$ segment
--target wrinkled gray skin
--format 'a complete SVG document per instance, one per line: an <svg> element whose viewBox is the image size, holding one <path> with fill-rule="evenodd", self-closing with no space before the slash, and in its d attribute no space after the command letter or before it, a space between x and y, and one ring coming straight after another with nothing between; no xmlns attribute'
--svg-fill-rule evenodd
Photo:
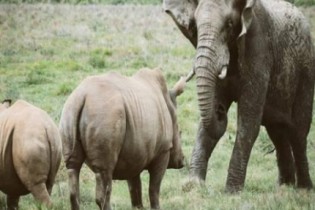
<svg viewBox="0 0 315 210"><path fill-rule="evenodd" d="M160 185L166 168L183 168L184 158L181 148L175 108L175 98L182 93L185 85L185 78L181 79L172 90L168 92L165 80L160 70L142 69L131 77L125 77L116 73L111 73L99 76L88 77L77 87L69 97L64 106L60 122L60 129L63 146L64 157L69 176L70 197L72 209L79 209L79 172L84 161L96 175L96 201L100 209L110 209L110 198L113 179L127 180L130 192L132 207L142 208L141 184L140 175L143 170L148 170L150 176L149 193L151 209L159 209L159 199Z"/></svg>
<svg viewBox="0 0 315 210"><path fill-rule="evenodd" d="M13 210L18 209L18 205L20 196L31 193L36 200L44 204L48 207L52 206L50 195L61 160L62 153L61 144L58 128L47 113L22 100L18 100L11 106L11 101L6 99L0 106L0 190L7 195L7 205L9 210Z"/></svg>
<svg viewBox="0 0 315 210"><path fill-rule="evenodd" d="M190 177L201 182L206 179L207 164L212 152L220 138L225 132L227 124L227 113L232 102L237 102L237 133L232 156L230 161L226 185L226 191L235 192L243 189L246 175L246 170L251 151L259 132L260 125L264 125L276 149L280 184L294 184L302 188L312 188L312 183L310 178L306 151L307 143L306 139L309 131L311 122L314 90L314 75L315 71L314 52L308 23L300 12L292 5L284 1L273 0L164 0L164 9L173 19L182 32L196 48L196 56L194 66L195 71L201 120L190 166ZM227 76L225 77L225 67L227 67Z"/></svg>

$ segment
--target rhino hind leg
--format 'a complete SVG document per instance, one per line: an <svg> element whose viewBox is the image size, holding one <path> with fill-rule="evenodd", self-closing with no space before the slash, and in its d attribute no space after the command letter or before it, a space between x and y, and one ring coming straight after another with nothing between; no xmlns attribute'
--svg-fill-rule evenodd
<svg viewBox="0 0 315 210"><path fill-rule="evenodd" d="M40 183L35 185L34 184L31 188L30 186L30 191L36 200L43 204L44 204L48 207L51 207L52 205L52 203L45 183Z"/></svg>
<svg viewBox="0 0 315 210"><path fill-rule="evenodd" d="M139 208L139 209L143 208L142 195L141 183L140 174L128 180L128 185L131 199L132 207L135 208Z"/></svg>
<svg viewBox="0 0 315 210"><path fill-rule="evenodd" d="M148 169L150 175L149 188L149 194L151 209L160 209L159 200L160 188L163 177L167 168L167 167L169 161L170 153L171 152L167 151L156 158L150 165Z"/></svg>
<svg viewBox="0 0 315 210"><path fill-rule="evenodd" d="M96 202L100 209L101 210L111 210L110 202L110 198L112 189L112 173L109 173L108 170L103 170L95 173L96 181Z"/></svg>
<svg viewBox="0 0 315 210"><path fill-rule="evenodd" d="M67 158L65 162L68 174L69 182L70 199L71 207L72 210L79 210L80 208L80 196L79 183L79 179L80 171L84 161L85 161L85 155L81 144L76 144L74 150L69 158Z"/></svg>
<svg viewBox="0 0 315 210"><path fill-rule="evenodd" d="M7 202L8 210L16 210L18 209L18 205L20 196L7 195Z"/></svg>
<svg viewBox="0 0 315 210"><path fill-rule="evenodd" d="M71 168L73 169L68 169L69 185L70 197L71 209L74 210L79 210L79 206L80 202L79 201L79 193L80 195L79 188L79 180L80 168Z"/></svg>

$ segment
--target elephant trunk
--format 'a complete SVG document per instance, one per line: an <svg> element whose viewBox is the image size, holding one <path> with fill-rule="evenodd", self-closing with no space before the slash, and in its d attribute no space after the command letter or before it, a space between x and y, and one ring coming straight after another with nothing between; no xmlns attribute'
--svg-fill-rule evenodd
<svg viewBox="0 0 315 210"><path fill-rule="evenodd" d="M198 37L198 42L197 51L194 69L195 69L196 77L197 88L199 109L200 109L201 121L204 128L209 128L210 125L214 125L215 113L215 91L217 80L217 75L215 72L216 67L215 63L216 57L216 53L214 44L215 36L208 33L200 33Z"/></svg>

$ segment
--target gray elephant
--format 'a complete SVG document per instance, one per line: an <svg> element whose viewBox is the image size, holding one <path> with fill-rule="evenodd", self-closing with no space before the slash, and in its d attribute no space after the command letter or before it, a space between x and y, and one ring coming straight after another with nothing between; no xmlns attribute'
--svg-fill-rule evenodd
<svg viewBox="0 0 315 210"><path fill-rule="evenodd" d="M164 0L163 5L164 9L173 19L182 32L196 48L196 55L194 64L201 120L190 166L190 177L202 182L206 179L206 173L209 158L218 141L225 131L227 124L227 113L232 102L237 102L237 131L235 143L229 166L226 187L227 192L236 192L242 190L244 186L247 166L253 145L259 133L260 125L264 125L276 149L280 184L294 184L302 188L312 188L306 151L307 145L307 138L312 118L315 70L314 51L308 23L300 11L288 2L275 0Z"/></svg>
<svg viewBox="0 0 315 210"><path fill-rule="evenodd" d="M176 97L182 93L185 86L185 79L181 79L172 90L168 91L165 80L160 70L142 69L131 77L126 77L116 73L109 73L104 75L88 77L75 89L66 102L62 112L60 123L60 131L62 139L64 157L69 176L71 205L73 209L79 209L79 173L84 160L95 174L96 178L96 202L101 210L110 209L110 200L112 179L128 180L132 206L142 208L141 187L140 173L147 169L150 175L149 193L151 208L159 209L159 197L160 187L166 168L181 168L184 164L184 158L181 147L180 138L176 115Z"/></svg>

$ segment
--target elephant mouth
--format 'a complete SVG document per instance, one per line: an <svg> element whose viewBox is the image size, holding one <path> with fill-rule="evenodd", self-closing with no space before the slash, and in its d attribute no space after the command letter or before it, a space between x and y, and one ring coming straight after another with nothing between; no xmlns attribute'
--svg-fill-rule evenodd
<svg viewBox="0 0 315 210"><path fill-rule="evenodd" d="M218 78L222 80L226 78L227 74L228 65L223 65L218 74Z"/></svg>

